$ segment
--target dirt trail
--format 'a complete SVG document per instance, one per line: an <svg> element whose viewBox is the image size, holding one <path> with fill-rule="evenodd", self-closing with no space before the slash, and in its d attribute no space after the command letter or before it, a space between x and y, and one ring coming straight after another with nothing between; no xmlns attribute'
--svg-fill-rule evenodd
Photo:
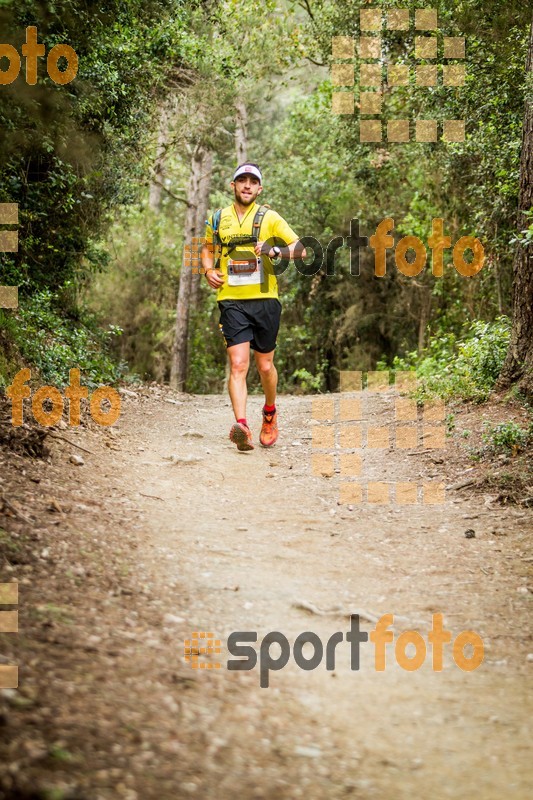
<svg viewBox="0 0 533 800"><path fill-rule="evenodd" d="M162 800L193 796L213 798L446 798L521 799L530 796L532 771L528 743L529 605L524 553L530 541L532 512L496 507L490 499L449 490L444 505L338 505L338 478L314 477L311 472L311 398L282 397L279 402L282 435L276 448L239 455L226 438L231 413L225 397L178 397L146 389L142 397L126 397L117 431L65 432L65 436L93 450L84 467L64 467L70 448L59 443L41 493L43 504L52 494L62 505L61 534L49 548L50 585L44 591L62 591L66 617L49 615L42 635L24 636L24 613L30 626L35 603L35 566L12 570L27 591L20 633L21 693L30 699L25 708L9 697L13 742L30 738L31 745L2 752L19 763L18 769L0 771L4 787L30 784L62 790L63 797ZM454 638L465 629L475 630L485 641L485 662L471 674L457 668L446 646L443 672L432 672L430 646L424 666L411 673L395 664L393 645L387 645L387 670L375 672L373 644L362 644L360 671L350 670L350 646L345 640L337 646L335 670L303 671L291 659L283 671L271 672L269 689L259 687L259 670L228 672L225 642L232 631L257 631L259 643L269 631L281 631L291 643L302 631L316 631L325 645L332 633L349 631L349 614L358 611L399 616L394 633L416 627L426 639L433 613L441 612ZM462 477L434 451L416 455L390 448L365 453L366 477L390 482L442 477L450 485ZM183 659L183 642L194 631L211 631L222 640L222 670L192 670ZM368 404L365 417L378 426L390 423L392 398L388 391ZM248 419L260 418L260 397L251 397ZM303 608L301 602L319 610L339 609L323 615ZM362 630L372 631L373 623L361 621ZM475 538L464 538L468 528L476 530ZM70 754L61 759L51 745ZM60 563L67 549L68 569Z"/></svg>

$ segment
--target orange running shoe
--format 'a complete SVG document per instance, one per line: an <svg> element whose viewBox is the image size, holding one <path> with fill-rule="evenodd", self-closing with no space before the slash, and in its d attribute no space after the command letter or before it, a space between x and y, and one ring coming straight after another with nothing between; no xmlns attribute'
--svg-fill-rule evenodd
<svg viewBox="0 0 533 800"><path fill-rule="evenodd" d="M229 436L230 440L235 443L239 451L249 451L254 449L252 441L252 435L250 430L248 427L241 423L236 422L232 427Z"/></svg>
<svg viewBox="0 0 533 800"><path fill-rule="evenodd" d="M271 412L270 413L263 410L263 421L260 436L260 442L262 446L267 447L274 445L278 438L279 433L277 423L277 411Z"/></svg>

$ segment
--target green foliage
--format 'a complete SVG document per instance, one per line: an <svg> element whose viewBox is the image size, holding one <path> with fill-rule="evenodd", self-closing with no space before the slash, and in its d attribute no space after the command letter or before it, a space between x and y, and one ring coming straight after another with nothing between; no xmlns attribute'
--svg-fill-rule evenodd
<svg viewBox="0 0 533 800"><path fill-rule="evenodd" d="M533 243L533 208L523 214L530 224L518 234L511 239L511 244L518 245L525 247L531 246Z"/></svg>
<svg viewBox="0 0 533 800"><path fill-rule="evenodd" d="M52 744L49 748L49 755L51 758L61 762L72 763L79 762L80 758L75 755L65 748L57 744Z"/></svg>
<svg viewBox="0 0 533 800"><path fill-rule="evenodd" d="M487 422L485 424L485 431L482 436L484 442L487 443L489 451L495 453L508 451L514 454L523 449L529 444L533 437L533 421L527 429L522 428L516 423L511 421L494 425Z"/></svg>
<svg viewBox="0 0 533 800"><path fill-rule="evenodd" d="M302 369L295 370L291 377L291 382L300 387L305 392L317 392L322 390L324 385L324 379L323 375L319 375L315 376L308 372L308 370L302 368Z"/></svg>
<svg viewBox="0 0 533 800"><path fill-rule="evenodd" d="M334 236L348 237L351 219L359 218L362 234L370 236L384 216L395 219L394 237L416 235L427 243L433 217L441 218L452 243L465 234L477 236L486 248L486 265L475 278L464 279L451 266L451 249L445 250L443 278L430 275L431 251L426 268L416 279L399 275L390 250L385 278L375 278L372 249L361 249L360 276L350 274L348 247L337 250L334 275L302 276L292 264L280 280L283 320L277 355L281 390L314 392L337 388L339 370L391 365L416 368L425 394L484 400L494 385L509 337L508 328L514 248L532 239L531 215L516 234L517 187L525 86L524 65L530 19L526 3L513 0L436 1L441 36L466 36L466 84L463 88L409 86L385 92L383 121L393 116L467 120L465 143L360 144L358 115L331 114L331 36L360 34L357 22L364 0L326 0L309 4L269 0L260 8L250 0L143 0L77 3L72 0L12 0L0 3L0 20L5 39L19 47L25 25L35 24L47 48L64 41L73 46L81 60L77 79L64 87L52 84L42 66L37 87L28 87L22 77L0 91L0 202L20 203L20 253L0 255L0 283L20 286L20 311L1 314L0 374L11 374L18 361L6 344L9 340L53 382L64 380L69 367L85 364L94 381L112 381L118 374L106 351L146 378L168 379L184 228L183 194L188 175L191 147L201 141L215 152L211 207L228 203L228 178L235 163L235 99L244 100L248 113L248 157L261 164L266 181L262 198L283 215L299 235L312 235L325 247ZM226 364L214 296L202 283L191 322L189 345L191 391L219 391ZM155 133L163 100L171 92L173 109L160 214L148 212L145 201L156 147ZM384 59L414 65L412 34L384 32ZM383 7L419 8L420 0L384 0ZM97 319L105 331L115 324L125 331L121 338L96 334ZM92 318L77 310L79 304L91 308Z"/></svg>
<svg viewBox="0 0 533 800"><path fill-rule="evenodd" d="M57 298L47 289L29 298L13 317L10 312L0 310L0 325L9 335L24 362L36 368L42 381L62 388L69 383L69 370L77 367L80 371L83 384L93 388L101 384L115 383L123 373L125 365L118 364L107 353L109 343L113 336L119 334L120 330L116 328L104 332L96 323L95 319L88 314L76 319L68 319L57 312ZM0 387L5 388L19 367L0 362Z"/></svg>
<svg viewBox="0 0 533 800"><path fill-rule="evenodd" d="M359 218L363 234L370 235L385 216L395 219L395 238L414 234L427 243L433 218L443 218L445 234L455 243L460 236L473 235L483 242L487 258L485 268L473 279L462 278L453 267L450 248L444 253L444 277L436 279L430 274L431 254L428 247L427 268L415 279L398 275L391 253L385 278L373 278L373 255L370 249L361 250L361 273L358 278L349 273L346 247L337 252L335 276L304 278L292 268L282 279L285 320L297 328L304 321L309 336L296 369L303 368L316 375L319 362L326 361L326 387L336 388L339 369L372 369L380 359L390 364L394 357L412 350L424 340L423 321L429 305L431 335L446 341L449 352L462 333L465 319L481 318L484 324L510 308L513 251L523 104L524 65L529 19L519 4L513 2L508 14L491 2L491 15L471 14L465 4L435 3L442 35L467 36L467 86L457 90L439 86L435 89L397 88L385 93L383 122L389 117L467 118L467 139L464 144L360 144L358 115L331 115L331 83L324 80L311 94L297 99L272 131L269 125L265 150L269 201L288 218L297 232L312 235L326 245L331 236L348 235L350 218ZM363 1L316 3L300 40L305 51L315 60L331 63L331 35L359 35L356 23ZM490 361L500 363L500 351L492 354L478 347L471 353L465 351L463 360L470 364L447 391L481 399L495 382ZM393 33L384 35L385 59L413 65L411 35ZM408 0L399 4L414 11L419 4Z"/></svg>
<svg viewBox="0 0 533 800"><path fill-rule="evenodd" d="M191 321L191 334L189 340L189 374L187 383L188 391L195 393L217 393L222 391L226 358L225 348L222 336L218 327L218 310L214 293L208 291L204 285L202 289L202 295L203 301L193 315Z"/></svg>
<svg viewBox="0 0 533 800"><path fill-rule="evenodd" d="M37 85L29 86L24 79L24 68L15 83L0 88L0 202L19 203L19 253L0 255L0 284L19 285L20 309L16 331L8 325L21 353L54 383L64 380L70 366L87 370L90 382L112 381L122 369L113 366L105 352L97 353L107 336L96 332L94 321L90 325L92 332L77 319L77 289L109 265L109 254L101 243L116 206L138 199L146 184L151 154L151 139L159 103L168 89L169 74L180 66L183 34L187 24L187 11L181 0L134 0L130 2L78 3L73 0L2 2L0 13L3 41L11 41L20 48L26 25L34 24L47 51L58 42L72 45L79 58L78 76L66 86L55 85L47 75L44 60L40 59Z"/></svg>
<svg viewBox="0 0 533 800"><path fill-rule="evenodd" d="M405 358L396 357L393 361L393 368L400 370L411 369L415 366L419 385L417 391L420 400L436 395L447 400L456 399L472 400L478 402L485 400L494 386L502 366L510 337L510 320L503 316L496 319L494 323L475 321L466 326L462 340L458 340L453 333L431 339L428 348L420 356L414 351ZM385 367L383 361L380 366Z"/></svg>
<svg viewBox="0 0 533 800"><path fill-rule="evenodd" d="M114 254L113 268L95 277L83 293L83 303L97 314L104 325L118 324L123 333L112 341L112 351L116 358L127 362L132 370L142 378L156 379L162 382L168 379L176 297L182 253L182 230L170 213L155 214L144 206L123 208L109 231L109 245Z"/></svg>
<svg viewBox="0 0 533 800"><path fill-rule="evenodd" d="M499 317L495 322L491 323L479 321L473 322L470 326L467 339L458 345L460 366L465 365L472 376L474 382L478 388L487 393L492 389L497 379L502 367L510 337L510 320L506 317Z"/></svg>
<svg viewBox="0 0 533 800"><path fill-rule="evenodd" d="M68 800L68 796L71 790L59 788L53 787L55 788L49 788L43 789L38 797L38 800Z"/></svg>
<svg viewBox="0 0 533 800"><path fill-rule="evenodd" d="M158 95L162 96L166 76L179 59L179 39L185 20L181 2L110 2L101 7L64 0L53 2L4 3L1 14L2 28L17 42L29 22L37 23L39 39L48 48L59 42L66 42L76 50L79 60L78 76L67 86L55 86L43 70L36 87L28 86L22 77L0 91L0 201L18 202L20 210L20 245L18 254L2 257L1 280L21 286L23 297L46 288L57 290L68 280L78 280L105 265L105 257L94 248L94 237L103 233L109 220L108 211L119 203L135 200L146 179L150 137Z"/></svg>

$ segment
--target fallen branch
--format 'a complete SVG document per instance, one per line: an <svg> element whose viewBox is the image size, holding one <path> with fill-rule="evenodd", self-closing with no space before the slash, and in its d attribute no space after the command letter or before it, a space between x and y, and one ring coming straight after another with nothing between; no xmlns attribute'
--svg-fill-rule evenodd
<svg viewBox="0 0 533 800"><path fill-rule="evenodd" d="M338 605L328 609L321 609L312 603L304 600L293 602L293 607L304 610L316 615L323 616L329 616L340 615L349 617L357 614L360 618L373 623L377 623L379 618L376 614L359 609L355 609L347 612Z"/></svg>
<svg viewBox="0 0 533 800"><path fill-rule="evenodd" d="M457 490L471 486L476 484L479 482L475 479L468 479L452 485L446 486L446 490Z"/></svg>
<svg viewBox="0 0 533 800"><path fill-rule="evenodd" d="M31 526L34 522L28 517L17 509L5 496L1 491L0 494L0 498L5 506L7 508L19 518Z"/></svg>
<svg viewBox="0 0 533 800"><path fill-rule="evenodd" d="M301 609L320 616L341 616L349 618L356 615L361 619L376 625L382 615L380 615L360 609L349 609L344 608L339 605L334 606L329 609L321 609L314 604L304 600L300 600L292 603L293 608ZM401 623L404 628L408 626L413 629L413 626L424 627L426 623L410 621L405 617L400 615L394 614L394 621ZM397 628L394 624L390 626L393 630Z"/></svg>
<svg viewBox="0 0 533 800"><path fill-rule="evenodd" d="M75 443L58 434L49 434L51 438L61 440L87 453L92 455L96 455L94 452Z"/></svg>

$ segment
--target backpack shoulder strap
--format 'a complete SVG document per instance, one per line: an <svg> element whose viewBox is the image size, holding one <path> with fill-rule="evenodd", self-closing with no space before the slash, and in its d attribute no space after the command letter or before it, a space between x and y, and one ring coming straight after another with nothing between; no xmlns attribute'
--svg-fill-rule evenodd
<svg viewBox="0 0 533 800"><path fill-rule="evenodd" d="M252 235L256 236L258 241L260 241L260 232L263 219L265 215L270 208L269 204L263 204L257 210L253 221L252 230Z"/></svg>
<svg viewBox="0 0 533 800"><path fill-rule="evenodd" d="M213 240L215 244L220 245L222 244L219 232L222 209L218 208L213 212L212 217L212 222Z"/></svg>

